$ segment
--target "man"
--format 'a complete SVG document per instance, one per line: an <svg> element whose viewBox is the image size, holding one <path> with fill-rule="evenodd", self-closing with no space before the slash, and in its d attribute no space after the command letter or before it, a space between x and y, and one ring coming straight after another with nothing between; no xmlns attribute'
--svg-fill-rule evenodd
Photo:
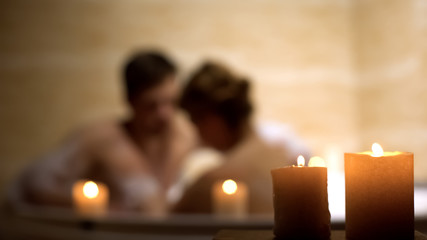
<svg viewBox="0 0 427 240"><path fill-rule="evenodd" d="M111 200L111 208L119 210L142 210L148 213L157 213L166 210L168 203L168 196L178 177L181 161L194 143L193 135L190 128L183 119L178 116L176 106L178 95L178 87L176 81L176 69L173 63L160 53L156 52L139 52L133 56L124 68L124 80L128 103L133 114L126 122L106 121L81 130L68 139L61 147L26 170L12 190L11 202L16 204L21 202L44 205L71 206L72 202L71 190L74 183L82 178L106 183L110 190Z"/></svg>

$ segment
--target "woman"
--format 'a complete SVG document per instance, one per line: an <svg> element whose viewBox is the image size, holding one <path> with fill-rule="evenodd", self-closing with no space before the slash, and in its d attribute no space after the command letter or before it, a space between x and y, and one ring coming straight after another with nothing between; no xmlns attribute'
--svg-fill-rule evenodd
<svg viewBox="0 0 427 240"><path fill-rule="evenodd" d="M215 63L206 63L192 75L184 89L181 101L182 108L186 110L197 129L201 138L207 146L214 148L224 153L224 164L208 172L197 181L188 189L179 203L175 207L175 212L188 213L212 213L211 191L213 184L217 181L222 181L230 178L247 184L249 189L249 213L257 214L272 213L272 191L270 169L290 165L295 162L297 156L296 152L306 152L306 149L298 150L281 147L276 147L268 144L256 133L251 119L253 111L253 107L250 97L250 82L243 78L236 76L225 67Z"/></svg>

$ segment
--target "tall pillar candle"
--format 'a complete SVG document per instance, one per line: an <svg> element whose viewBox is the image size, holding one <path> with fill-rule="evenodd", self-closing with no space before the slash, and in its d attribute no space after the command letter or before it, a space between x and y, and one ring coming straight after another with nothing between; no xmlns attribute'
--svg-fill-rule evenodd
<svg viewBox="0 0 427 240"><path fill-rule="evenodd" d="M414 239L414 191L413 168L413 153L403 152L389 152L383 153L379 145L373 144L373 152L353 153L345 153L345 173L346 195L346 236L348 240L365 239Z"/></svg>
<svg viewBox="0 0 427 240"><path fill-rule="evenodd" d="M303 159L299 158L299 166L284 167L272 170L274 211L275 222L274 227L274 233L277 239L306 239L319 240L330 239L330 213L328 207L327 180L327 171L326 167L304 167L304 163L300 164Z"/></svg>

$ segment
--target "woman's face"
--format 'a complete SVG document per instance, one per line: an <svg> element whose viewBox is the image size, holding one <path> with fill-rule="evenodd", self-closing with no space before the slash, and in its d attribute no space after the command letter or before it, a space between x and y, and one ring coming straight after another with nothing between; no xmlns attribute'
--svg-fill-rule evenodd
<svg viewBox="0 0 427 240"><path fill-rule="evenodd" d="M218 115L214 113L204 113L203 116L196 117L190 113L193 123L194 123L203 142L208 146L214 148L218 150L223 151L227 150L230 146L234 138L233 138L229 128L224 120Z"/></svg>

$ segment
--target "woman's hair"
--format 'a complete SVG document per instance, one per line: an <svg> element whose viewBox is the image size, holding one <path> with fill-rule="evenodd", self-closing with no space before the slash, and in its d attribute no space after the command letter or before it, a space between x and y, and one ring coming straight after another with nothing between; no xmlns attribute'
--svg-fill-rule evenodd
<svg viewBox="0 0 427 240"><path fill-rule="evenodd" d="M191 117L196 119L204 117L208 113L214 113L220 116L230 128L235 128L248 121L252 113L253 107L249 97L250 86L250 82L243 78L238 77L233 74L225 67L219 64L211 62L207 62L200 67L190 78L183 92L181 100L181 106L190 113Z"/></svg>

